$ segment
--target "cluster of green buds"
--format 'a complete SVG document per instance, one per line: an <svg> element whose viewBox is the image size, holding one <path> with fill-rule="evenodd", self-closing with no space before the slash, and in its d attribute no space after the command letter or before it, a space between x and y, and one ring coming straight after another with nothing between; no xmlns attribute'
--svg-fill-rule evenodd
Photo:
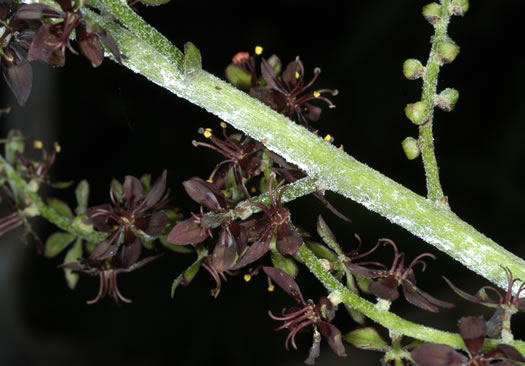
<svg viewBox="0 0 525 366"><path fill-rule="evenodd" d="M432 120L433 111L435 106L447 112L453 110L459 97L459 92L452 88L447 88L437 95L435 91L440 66L453 62L459 53L459 47L447 34L447 28L450 17L454 15L462 16L468 11L469 5L468 0L456 0L446 3L441 0L441 4L434 2L423 6L422 13L424 17L435 29L435 34L432 39L433 47L428 61L425 66L419 60L411 58L404 61L402 69L404 77L412 81L423 77L423 93L421 100L407 105L405 109L405 114L410 121L416 125L420 126ZM409 137L402 141L402 146L407 158L411 160L417 158L420 153L420 144L413 138Z"/></svg>

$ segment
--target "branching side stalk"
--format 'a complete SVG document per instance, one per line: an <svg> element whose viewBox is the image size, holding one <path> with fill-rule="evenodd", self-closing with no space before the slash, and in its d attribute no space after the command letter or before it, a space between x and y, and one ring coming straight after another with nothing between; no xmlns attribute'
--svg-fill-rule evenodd
<svg viewBox="0 0 525 366"><path fill-rule="evenodd" d="M33 190L23 178L19 176L15 170L4 158L0 156L0 168L5 170L8 180L16 185L29 199L34 207L38 210L39 214L47 220L61 229L89 242L100 242L106 238L108 234L99 232L88 232L75 225L72 220L67 217L60 214L54 209L45 204L40 197L38 193Z"/></svg>
<svg viewBox="0 0 525 366"><path fill-rule="evenodd" d="M464 343L459 334L450 333L414 323L400 317L388 311L381 309L370 302L362 298L347 288L332 275L323 265L314 254L306 245L302 245L299 250L298 255L309 269L330 293L335 293L343 302L391 331L426 342L446 344L457 349L461 349L466 350ZM521 341L508 342L522 353L525 353L525 342ZM484 347L494 348L499 342L487 339Z"/></svg>
<svg viewBox="0 0 525 366"><path fill-rule="evenodd" d="M435 32L432 40L432 45L428 60L425 68L425 72L423 77L422 100L429 108L428 114L424 123L419 126L419 143L426 177L427 195L428 198L435 201L444 201L445 197L442 189L439 177L439 171L435 151L433 132L433 116L438 80L438 76L441 64L438 55L438 50L440 46L447 38L447 30L451 15L449 11L449 6L450 0L441 0L443 12L441 21L435 25Z"/></svg>

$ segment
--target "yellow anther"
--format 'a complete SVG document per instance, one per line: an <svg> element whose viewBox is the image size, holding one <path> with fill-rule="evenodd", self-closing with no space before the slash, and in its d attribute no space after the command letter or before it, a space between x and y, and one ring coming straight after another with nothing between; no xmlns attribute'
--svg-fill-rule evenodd
<svg viewBox="0 0 525 366"><path fill-rule="evenodd" d="M330 142L333 140L331 135L329 134L327 134L324 138L325 141Z"/></svg>
<svg viewBox="0 0 525 366"><path fill-rule="evenodd" d="M328 108L334 109L332 108L336 108L336 106L332 104L328 106L330 107Z"/></svg>
<svg viewBox="0 0 525 366"><path fill-rule="evenodd" d="M314 91L313 94L314 97L316 98L320 97L321 93L317 91Z"/></svg>
<svg viewBox="0 0 525 366"><path fill-rule="evenodd" d="M272 285L269 285L267 289L269 292L273 292L275 287L274 287L273 283Z"/></svg>
<svg viewBox="0 0 525 366"><path fill-rule="evenodd" d="M36 149L42 149L43 147L43 142L40 140L35 140L33 143L33 147Z"/></svg>
<svg viewBox="0 0 525 366"><path fill-rule="evenodd" d="M209 179L205 181L209 183L212 184L213 184L213 180Z"/></svg>
<svg viewBox="0 0 525 366"><path fill-rule="evenodd" d="M295 76L297 80L298 78L299 80L300 76L299 72L296 71Z"/></svg>
<svg viewBox="0 0 525 366"><path fill-rule="evenodd" d="M58 144L56 144L55 147L55 151L58 153L60 153L61 149L61 146Z"/></svg>
<svg viewBox="0 0 525 366"><path fill-rule="evenodd" d="M344 148L342 143L339 147L340 150L343 151L344 151Z"/></svg>
<svg viewBox="0 0 525 366"><path fill-rule="evenodd" d="M256 189L253 185L250 189L251 193L255 193L256 191Z"/></svg>
<svg viewBox="0 0 525 366"><path fill-rule="evenodd" d="M205 138L210 138L212 135L212 129L210 128L206 128L203 133L203 134Z"/></svg>
<svg viewBox="0 0 525 366"><path fill-rule="evenodd" d="M259 46L256 46L255 49L255 54L257 55L261 55L263 51L263 47Z"/></svg>
<svg viewBox="0 0 525 366"><path fill-rule="evenodd" d="M244 278L245 282L249 282L251 279L251 275L249 274L245 274L243 278Z"/></svg>
<svg viewBox="0 0 525 366"><path fill-rule="evenodd" d="M221 123L220 121L220 127L222 128L226 128L227 126L227 124L226 123L222 121Z"/></svg>

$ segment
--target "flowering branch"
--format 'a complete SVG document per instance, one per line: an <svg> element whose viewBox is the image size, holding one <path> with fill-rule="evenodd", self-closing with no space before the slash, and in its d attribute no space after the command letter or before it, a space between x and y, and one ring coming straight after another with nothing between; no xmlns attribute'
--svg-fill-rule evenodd
<svg viewBox="0 0 525 366"><path fill-rule="evenodd" d="M361 312L367 316L391 331L420 340L435 343L445 344L453 347L457 349L466 349L463 341L460 335L439 330L411 322L377 306L359 296L347 288L330 273L306 245L302 245L299 250L298 256L331 294L331 298L338 298L342 302ZM521 341L511 341L510 344L523 353L525 352L525 342ZM487 339L486 344L487 348L493 348L499 343L495 340Z"/></svg>
<svg viewBox="0 0 525 366"><path fill-rule="evenodd" d="M505 263L516 276L525 277L525 262L480 233L449 210L422 197L356 160L327 142L222 80L200 69L200 55L193 45L187 45L182 71L178 59L175 65L166 54L175 52L166 50L164 40L155 31L147 32L148 41L140 38L116 23L93 12L86 11L87 16L96 20L114 37L122 54L126 56L123 62L125 66L163 87L218 116L253 138L264 143L267 148L279 154L317 180L320 189L334 191L361 204L414 234L462 263L467 267L503 288L508 283L498 264ZM151 27L135 15L127 28L136 30ZM113 13L113 6L122 6L111 1L112 7L102 9L114 14L122 24L127 24L127 19L119 18L118 13Z"/></svg>

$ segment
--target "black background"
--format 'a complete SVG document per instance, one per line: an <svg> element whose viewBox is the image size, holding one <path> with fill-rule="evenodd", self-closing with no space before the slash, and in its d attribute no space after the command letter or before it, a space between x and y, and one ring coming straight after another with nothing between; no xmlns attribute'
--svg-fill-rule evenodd
<svg viewBox="0 0 525 366"><path fill-rule="evenodd" d="M172 280L194 259L190 256L169 254L139 271L119 276L119 288L134 304L117 306L108 298L90 306L84 303L96 295L98 280L82 276L76 291L68 291L61 270L55 268L63 258L49 260L37 255L32 244L23 244L20 230L7 235L0 246L0 365L231 365L302 364L311 342L310 334L298 335L299 351L284 351L285 332L273 332L279 324L267 316L268 309L277 314L282 307L292 305L292 300L280 292L266 293L266 278L258 276L246 284L239 275L224 285L218 300L209 295L215 283L203 270L189 288L178 288L174 301L168 297ZM408 57L426 62L433 28L421 17L422 1L319 2L309 6L297 1L265 2L208 2L175 0L161 8L138 7L141 14L179 47L191 40L202 52L204 69L220 77L236 51L252 51L255 45L263 45L265 57L277 53L285 64L300 54L308 78L317 65L323 70L315 87L338 88L340 95L332 99L338 108L325 110L317 126L322 134L330 133L349 154L422 195L426 194L421 160L407 161L399 145L406 136L417 136L417 129L404 117L404 106L419 99L421 81L407 81L401 74L401 63ZM69 53L65 69L54 69L34 63L34 90L25 108L20 108L2 81L3 106L12 105L12 113L0 120L4 132L14 126L30 137L44 140L48 146L58 140L63 148L52 173L57 180L89 180L92 187L90 205L106 202L110 179L151 173L155 179L166 167L175 203L186 214L199 208L187 199L180 183L193 176L207 176L220 157L191 145L199 127L218 127L218 119L107 59L99 69L92 69L87 60ZM441 69L439 88L454 87L460 91L460 99L453 113L436 111L434 133L442 183L453 210L473 226L521 257L525 257L523 214L524 111L521 12L515 0L474 2L466 17L452 19L448 34L462 47L457 60ZM294 221L313 232L317 215L322 212L342 244L349 250L356 244L352 233L359 233L367 246L384 236L394 240L409 260L426 250L438 257L418 279L419 286L437 297L457 303L458 310L427 314L401 301L393 305L393 311L414 321L455 332L457 319L465 315L490 315L489 309L465 303L444 286L439 276L445 274L464 290L472 293L487 283L424 242L351 201L329 194L334 204L354 221L345 225L313 200L305 197L293 203ZM351 359L338 359L325 347L317 364L378 364L380 353L364 352L346 346ZM304 296L316 299L324 293L304 267L299 277ZM343 333L355 327L341 308L337 320ZM525 337L523 316L515 315L515 335ZM386 247L377 253L389 265L392 252ZM49 193L73 202L72 191ZM38 232L53 232L44 222Z"/></svg>

